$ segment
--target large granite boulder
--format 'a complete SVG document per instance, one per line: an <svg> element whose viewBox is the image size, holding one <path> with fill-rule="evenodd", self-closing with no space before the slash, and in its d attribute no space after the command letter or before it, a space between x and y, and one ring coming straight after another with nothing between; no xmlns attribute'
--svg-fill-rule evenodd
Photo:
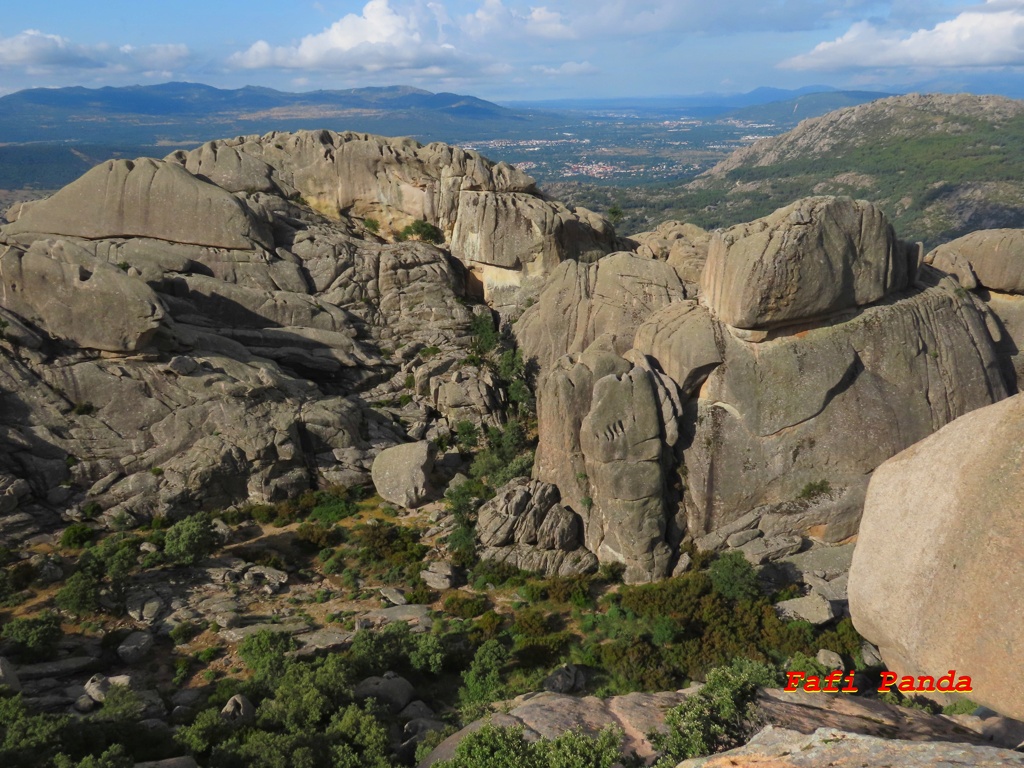
<svg viewBox="0 0 1024 768"><path fill-rule="evenodd" d="M380 452L374 459L371 472L374 485L379 495L385 500L405 508L415 508L426 501L431 491L430 478L437 448L427 440L390 447Z"/></svg>
<svg viewBox="0 0 1024 768"><path fill-rule="evenodd" d="M768 558L767 541L790 542L797 535L837 543L856 533L868 479L877 465L960 415L1004 398L1008 391L995 338L998 329L984 305L935 268L917 266L915 254L896 240L880 212L863 202L812 197L734 233L739 255L756 252L757 258L707 262L704 296L695 301L667 282L618 281L609 296L591 307L592 280L602 275L645 274L643 265L669 266L652 258L616 254L588 267L562 264L548 288L516 327L524 352L539 361L538 406L539 440L533 477L558 486L564 505L582 516L586 546L604 562L626 562L628 580L639 581L670 573L682 538L699 538L745 520L744 528L759 528L766 540L748 544L750 560ZM726 321L733 294L725 292L719 276L726 275L737 291L773 282L791 292L798 311L784 316L771 311L740 329ZM824 271L834 268L841 291L814 308ZM753 307L772 292L746 297ZM631 304L622 297L655 297Z"/></svg>
<svg viewBox="0 0 1024 768"><path fill-rule="evenodd" d="M938 246L925 256L925 262L945 272L956 275L962 286L969 290L981 287L1004 293L1024 294L1024 229L997 229L977 231Z"/></svg>
<svg viewBox="0 0 1024 768"><path fill-rule="evenodd" d="M488 501L479 509L476 527L480 548L479 553L483 559L508 563L524 570L564 576L592 572L597 569L597 558L583 546L583 528L580 516L559 503L558 489L551 484L517 477L497 490L494 498Z"/></svg>
<svg viewBox="0 0 1024 768"><path fill-rule="evenodd" d="M1023 530L1018 501L1024 497L1024 455L1020 438L1024 430L1024 395L1018 395L960 418L877 467L870 484L849 580L850 611L858 631L878 646L888 667L901 674L943 676L951 669L973 680L971 699L1013 718L1024 719L1024 684L1017 673L1024 630L1024 605L1019 598L1024 585L1024 566L1018 549Z"/></svg>
<svg viewBox="0 0 1024 768"><path fill-rule="evenodd" d="M870 203L843 198L806 198L753 222L732 227L713 237L703 277L703 291L712 309L721 322L742 329L767 328L826 316L848 308L868 305L911 284L917 267L918 248L900 242L880 209Z"/></svg>
<svg viewBox="0 0 1024 768"><path fill-rule="evenodd" d="M1004 362L1004 373L1014 386L1024 380L1024 282L1024 229L999 229L977 231L937 247L925 257L925 261L936 268L955 276L964 288L973 291L983 300L994 316L990 324L999 355Z"/></svg>
<svg viewBox="0 0 1024 768"><path fill-rule="evenodd" d="M9 235L33 233L66 235L90 239L141 237L219 248L251 249L258 246L273 248L273 242L267 224L258 221L243 204L226 190L201 180L176 164L147 158L136 160L111 160L95 167L51 197L24 207L16 220L4 228Z"/></svg>
<svg viewBox="0 0 1024 768"><path fill-rule="evenodd" d="M320 135L304 134L218 143L167 160L106 163L47 200L19 208L14 222L0 228L0 502L0 535L25 540L55 521L80 518L87 507L99 505L101 525L142 523L152 516L280 500L317 486L365 484L371 480L373 459L383 450L417 437L446 434L457 420L494 424L501 404L496 383L459 367L470 346L471 307L465 305L468 270L449 253L425 242L384 243L351 218L352 207L322 215L297 197L315 192L314 179L338 189L339 176ZM480 158L437 145L428 151L410 142L331 134L324 141L366 148L373 179L341 176L374 192L366 205L378 206L380 188L402 197L404 157L411 177L457 179L434 187L445 201L449 229L454 223L463 179L471 188L520 193L532 185ZM410 397L418 418L406 423L394 412Z"/></svg>
<svg viewBox="0 0 1024 768"><path fill-rule="evenodd" d="M152 339L165 315L163 305L149 286L108 263L97 260L82 249L66 241L44 240L33 243L27 250L16 246L9 246L0 251L0 306L35 325L52 336L88 349L126 353L139 351Z"/></svg>

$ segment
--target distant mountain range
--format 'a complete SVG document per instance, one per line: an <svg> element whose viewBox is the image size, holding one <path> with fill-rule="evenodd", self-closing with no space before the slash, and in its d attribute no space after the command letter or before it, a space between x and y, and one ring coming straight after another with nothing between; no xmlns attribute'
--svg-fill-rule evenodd
<svg viewBox="0 0 1024 768"><path fill-rule="evenodd" d="M291 93L251 86L230 91L193 83L168 83L158 85L92 89L81 87L25 90L0 98L0 143L51 142L122 143L136 145L187 145L225 136L307 128L328 128L454 140L509 130L538 118L524 110L512 110L475 97L448 93L434 93L405 86Z"/></svg>

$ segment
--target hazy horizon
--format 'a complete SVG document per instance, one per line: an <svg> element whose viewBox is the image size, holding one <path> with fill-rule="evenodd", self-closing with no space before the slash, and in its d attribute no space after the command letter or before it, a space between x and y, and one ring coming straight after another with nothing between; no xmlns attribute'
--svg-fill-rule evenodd
<svg viewBox="0 0 1024 768"><path fill-rule="evenodd" d="M699 2L694 1L552 0L542 6L516 0L370 0L366 2L298 2L284 11L265 0L228 0L212 5L186 0L167 6L145 7L119 0L93 5L57 0L44 4L22 4L6 9L0 28L0 94L36 87L95 87L185 81L232 89L252 85L296 92L404 84L426 90L464 93L497 102L584 98L651 98L716 93L742 93L761 87L792 89L823 83L835 88L895 92L922 88L1024 95L1024 0L991 0L969 3L940 0L850 0L828 4L806 0Z"/></svg>

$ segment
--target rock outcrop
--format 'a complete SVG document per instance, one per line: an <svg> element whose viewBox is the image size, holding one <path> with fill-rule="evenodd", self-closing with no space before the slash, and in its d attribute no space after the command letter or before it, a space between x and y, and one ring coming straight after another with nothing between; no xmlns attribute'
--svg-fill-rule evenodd
<svg viewBox="0 0 1024 768"><path fill-rule="evenodd" d="M699 537L743 519L789 547L791 533L836 543L856 533L867 481L876 465L964 413L1002 399L1008 393L987 309L935 269L918 266L917 248L900 243L879 211L865 202L811 197L761 220L714 236L698 299L690 298L683 279L667 262L620 253L591 266L564 263L515 329L525 354L539 363L538 414L541 427L533 477L558 486L564 504L582 517L587 547L603 562L624 562L630 582L670 574L682 537ZM771 558L765 541L749 543L752 560ZM602 292L595 290L605 275L616 279Z"/></svg>
<svg viewBox="0 0 1024 768"><path fill-rule="evenodd" d="M1016 544L1022 534L1019 501L1024 495L1024 457L1020 437L1024 428L1024 396L1019 395L962 417L879 466L870 483L849 581L850 608L857 630L878 646L888 667L901 674L942 676L952 669L971 677L974 689L969 698L1013 718L1024 719L1024 684L1015 673L1024 627L1024 610L1018 597L1024 585L1024 570Z"/></svg>
<svg viewBox="0 0 1024 768"><path fill-rule="evenodd" d="M994 316L990 323L992 335L1004 365L1004 372L1011 383L1017 385L1024 380L1024 273L1024 229L999 229L978 231L939 246L925 257L926 263L955 276L965 289L972 291L983 300Z"/></svg>
<svg viewBox="0 0 1024 768"><path fill-rule="evenodd" d="M98 166L52 197L19 207L0 231L0 379L3 430L0 434L0 537L22 539L64 516L125 524L242 502L280 500L310 487L367 483L377 453L412 440L445 438L458 421L496 425L503 405L494 376L464 365L473 314L465 302L479 286L472 274L478 263L515 273L515 284L541 277L565 258L593 258L612 249L615 235L603 219L540 199L527 175L452 147L354 134L303 132L217 142L161 160L111 161ZM454 254L423 241L389 242L369 231L367 218L378 216L381 234L390 236L418 218L438 227L450 241L458 226L465 212L463 245ZM465 238L478 220L502 210L477 251ZM401 503L419 504L425 482L417 482ZM529 242L503 236L514 229L529 234ZM407 421L397 414L405 408L417 414Z"/></svg>
<svg viewBox="0 0 1024 768"><path fill-rule="evenodd" d="M473 288L493 306L516 306L523 287L531 294L545 275L566 259L593 260L615 249L615 233L604 219L586 210L573 211L561 204L539 197L533 179L505 163L494 164L474 152L437 143L423 146L410 139L387 139L366 134L319 131L290 134L279 133L212 142L190 152L177 152L169 158L197 176L207 178L233 192L260 192L304 199L316 210L335 220L348 217L375 221L383 233L398 233L418 219L437 227L450 244L451 254L467 266L473 276Z"/></svg>

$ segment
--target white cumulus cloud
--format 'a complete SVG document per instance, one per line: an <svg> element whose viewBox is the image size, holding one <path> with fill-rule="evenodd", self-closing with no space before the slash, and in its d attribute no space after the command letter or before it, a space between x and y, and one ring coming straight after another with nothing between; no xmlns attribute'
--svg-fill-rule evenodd
<svg viewBox="0 0 1024 768"><path fill-rule="evenodd" d="M370 71L421 64L426 67L450 56L453 48L427 39L421 32L419 18L412 12L403 15L391 7L389 0L370 0L359 15L350 13L319 33L308 35L292 46L274 46L261 39L247 49L230 57L229 62L236 67L251 69L275 67L280 68L309 69L361 68Z"/></svg>
<svg viewBox="0 0 1024 768"><path fill-rule="evenodd" d="M152 71L169 72L185 64L191 56L189 48L181 44L168 44L139 46L125 45L118 47L109 44L81 45L61 36L30 29L6 38L0 38L0 70L20 70L33 74L68 72L77 70L144 73Z"/></svg>
<svg viewBox="0 0 1024 768"><path fill-rule="evenodd" d="M903 30L887 30L866 20L853 24L846 33L834 40L820 43L809 52L785 60L780 67L802 70L832 70L852 68L945 67L987 67L1024 65L1024 0L989 0L983 4L966 9L952 19L941 22L930 28L913 31Z"/></svg>

